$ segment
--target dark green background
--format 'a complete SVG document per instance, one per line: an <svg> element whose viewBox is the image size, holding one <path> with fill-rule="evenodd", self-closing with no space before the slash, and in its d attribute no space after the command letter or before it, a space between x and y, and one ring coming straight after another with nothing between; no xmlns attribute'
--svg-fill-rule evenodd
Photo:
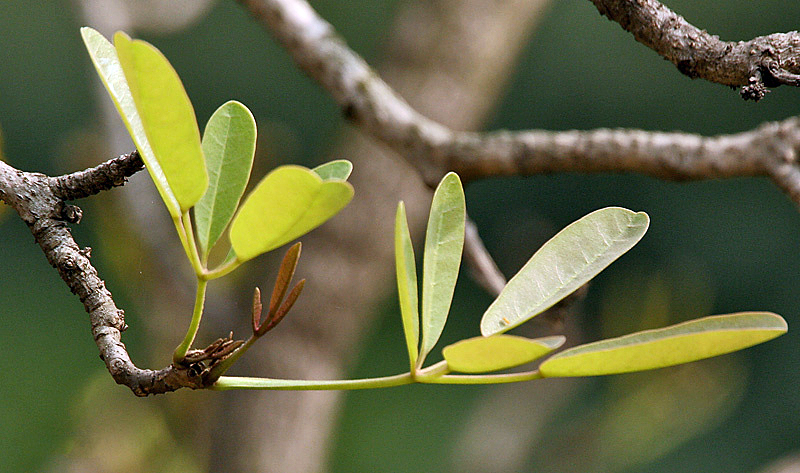
<svg viewBox="0 0 800 473"><path fill-rule="evenodd" d="M679 184L626 175L555 175L521 179L493 179L467 187L468 208L504 271L512 274L547 237L587 212L610 204L649 212L653 223L642 243L595 281L579 317L594 335L636 329L636 308L653 307L638 301L655 286L656 299L667 302L670 321L741 310L771 310L783 314L791 326L788 336L728 358L746 373L740 401L725 418L660 459L616 470L632 473L694 471L732 473L751 471L800 447L800 375L798 327L800 220L797 208L765 178ZM731 89L688 78L599 14L589 1L554 1L529 44L510 84L487 129L630 127L711 134L739 132L792 116L800 110L800 89L779 88L757 104L742 101ZM6 212L0 223L0 443L5 446L1 471L35 471L51 465L54 457L68 451L78 403L89 379L103 373L82 307L46 262L23 223ZM283 51L234 2L222 1L199 23L177 34L145 36L164 52L182 76L201 123L223 102L233 97L251 107L267 139L276 142L283 161L319 163L344 121L330 98L295 68ZM6 159L19 168L53 174L74 170L82 135L100 132L93 89L94 71L80 41L78 15L69 1L29 2L14 0L0 3L0 118ZM455 471L450 452L470 411L491 388L423 387L349 393L332 455L334 471ZM692 22L726 39L741 39L800 27L800 2L784 0L695 2L676 0L668 4ZM315 1L313 6L343 34L353 48L377 65L395 2L370 0L332 1ZM352 376L381 375L405 369L404 350L395 302L387 301L383 317L368 341ZM624 376L587 382L570 409L551 423L554 437L568 435L562 425L584 427L603 411L612 384L643 379ZM458 290L451 323L443 335L446 341L476 334L479 317L489 301L465 278ZM94 259L124 308L138 297L121 272L111 271L113 255L96 251ZM578 442L565 451L546 443L531 446L527 468L548 471L552 456L580 458L584 447ZM119 235L100 234L91 215L75 232L80 243L98 248ZM139 345L136 332L125 337L134 353ZM109 156L83 157L80 162L97 163ZM634 314L619 322L608 313ZM522 399L518 409L537 409ZM686 304L686 293L701 302Z"/></svg>

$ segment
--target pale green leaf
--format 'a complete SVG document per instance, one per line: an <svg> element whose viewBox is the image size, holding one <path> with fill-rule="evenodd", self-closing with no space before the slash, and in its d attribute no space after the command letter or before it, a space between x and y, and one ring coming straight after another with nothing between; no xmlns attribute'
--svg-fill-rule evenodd
<svg viewBox="0 0 800 473"><path fill-rule="evenodd" d="M421 324L422 337L420 363L436 344L443 330L449 311L460 265L464 241L466 212L464 195L462 185L458 176L451 172L442 179L434 194L427 228L423 261L423 274Z"/></svg>
<svg viewBox="0 0 800 473"><path fill-rule="evenodd" d="M132 40L121 31L114 35L115 48L137 110L152 151L162 170L172 192L182 212L188 211L205 193L208 182L200 139L200 135L192 105L176 72L160 51L148 43L140 40Z"/></svg>
<svg viewBox="0 0 800 473"><path fill-rule="evenodd" d="M353 197L353 187L348 183L340 180L324 181L315 173L304 167L290 165L276 168L266 176L248 196L231 224L230 241L239 261L245 261L290 242L317 227L344 208Z"/></svg>
<svg viewBox="0 0 800 473"><path fill-rule="evenodd" d="M450 370L465 373L483 373L511 368L533 361L551 352L561 346L566 341L564 336L555 336L537 339L531 339L505 334L486 337L481 336L463 340L443 348L443 355Z"/></svg>
<svg viewBox="0 0 800 473"><path fill-rule="evenodd" d="M728 353L749 347L770 340L787 332L787 325L784 319L775 314L767 312L746 312L706 317L660 329L645 331L575 347L559 353L542 363L539 370L546 377L590 376L622 373L647 370L681 364Z"/></svg>
<svg viewBox="0 0 800 473"><path fill-rule="evenodd" d="M206 256L222 234L236 211L250 176L256 145L256 122L247 107L236 101L229 101L217 109L208 121L203 136L202 147L209 179L209 184L205 194L194 207L194 214L201 255Z"/></svg>
<svg viewBox="0 0 800 473"><path fill-rule="evenodd" d="M418 356L419 333L418 290L415 257L408 227L404 203L400 201L398 205L395 222L395 251L396 273L399 301L405 338L412 370L416 363Z"/></svg>
<svg viewBox="0 0 800 473"><path fill-rule="evenodd" d="M481 322L481 333L486 336L506 331L521 324L549 308L593 278L612 262L635 245L645 233L649 224L649 217L643 212L633 212L624 208L610 207L592 212L565 228L542 246L507 284L498 297L485 312Z"/></svg>
<svg viewBox="0 0 800 473"><path fill-rule="evenodd" d="M353 168L352 163L347 160L342 159L328 162L314 168L312 170L320 176L324 180L336 179L347 180L351 173Z"/></svg>
<svg viewBox="0 0 800 473"><path fill-rule="evenodd" d="M85 26L81 30L81 34L96 70L118 111L143 160L150 175L170 214L176 218L180 216L180 207L171 190L163 171L156 158L150 145L117 54L116 50L113 45L94 29Z"/></svg>

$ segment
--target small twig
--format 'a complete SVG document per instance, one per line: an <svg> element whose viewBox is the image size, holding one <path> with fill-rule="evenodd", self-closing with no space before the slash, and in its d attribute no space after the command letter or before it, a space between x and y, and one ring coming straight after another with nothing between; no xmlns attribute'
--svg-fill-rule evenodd
<svg viewBox="0 0 800 473"><path fill-rule="evenodd" d="M127 178L145 167L139 155L138 151L134 151L110 160L95 167L65 175L51 178L51 187L55 195L62 200L74 200L90 196L112 188L124 185Z"/></svg>
<svg viewBox="0 0 800 473"><path fill-rule="evenodd" d="M477 229L477 225L472 220L468 218L466 223L465 232L464 259L469 265L474 280L490 294L495 297L498 296L505 286L507 281L505 277L499 269L493 258L485 247Z"/></svg>

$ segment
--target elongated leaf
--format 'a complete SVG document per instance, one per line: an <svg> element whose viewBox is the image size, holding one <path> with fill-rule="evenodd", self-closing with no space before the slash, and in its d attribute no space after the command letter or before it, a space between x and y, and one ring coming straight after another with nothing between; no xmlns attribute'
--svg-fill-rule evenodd
<svg viewBox="0 0 800 473"><path fill-rule="evenodd" d="M201 145L200 135L192 105L176 72L160 51L148 43L140 40L132 40L121 31L114 35L115 48L137 110L152 150L183 213L188 211L205 193L208 182Z"/></svg>
<svg viewBox="0 0 800 473"><path fill-rule="evenodd" d="M464 195L461 181L455 173L448 173L442 180L437 188L433 198L427 229L423 261L422 318L422 337L420 363L435 345L439 338L444 327L450 307L460 265L464 241L466 212Z"/></svg>
<svg viewBox="0 0 800 473"><path fill-rule="evenodd" d="M486 336L506 331L521 324L549 308L593 278L612 262L635 245L645 233L649 224L649 217L643 212L636 213L623 208L609 207L592 212L568 226L543 245L508 283L496 300L488 308L481 321L481 333Z"/></svg>
<svg viewBox="0 0 800 473"><path fill-rule="evenodd" d="M296 269L299 262L302 246L299 241L289 248L282 261L276 279L273 291L271 295L269 306L269 314L271 318L278 310L294 275Z"/></svg>
<svg viewBox="0 0 800 473"><path fill-rule="evenodd" d="M398 203L395 222L395 251L396 273L399 301L404 332L411 368L415 367L418 357L419 335L418 288L415 257L408 227L404 203L402 201Z"/></svg>
<svg viewBox="0 0 800 473"><path fill-rule="evenodd" d="M787 325L784 319L775 314L767 312L746 312L706 317L660 329L650 330L579 346L554 355L540 366L540 373L546 377L589 376L623 373L653 369L685 363L732 352L764 342L781 335L787 331Z"/></svg>
<svg viewBox="0 0 800 473"><path fill-rule="evenodd" d="M481 336L463 340L443 348L443 355L450 370L465 373L483 373L515 367L535 360L551 352L561 346L567 340L562 336L555 336L537 339L530 339L517 336L500 334L487 337Z"/></svg>
<svg viewBox="0 0 800 473"><path fill-rule="evenodd" d="M180 207L154 154L146 134L114 46L97 31L88 27L82 27L81 34L96 70L118 111L143 160L150 175L170 214L174 217L180 217Z"/></svg>
<svg viewBox="0 0 800 473"><path fill-rule="evenodd" d="M217 109L207 123L202 140L202 147L209 179L209 184L205 194L196 204L194 210L198 241L202 255L206 256L224 231L234 214L248 182L254 157L256 141L256 122L248 108L237 101L229 101Z"/></svg>
<svg viewBox="0 0 800 473"><path fill-rule="evenodd" d="M336 160L325 163L312 169L316 173L324 180L336 179L347 180L351 173L353 168L351 161L341 159L343 160Z"/></svg>
<svg viewBox="0 0 800 473"><path fill-rule="evenodd" d="M304 167L291 165L278 167L266 175L241 206L231 225L230 238L233 249L239 261L246 261L262 253L269 251L293 240L319 226L346 206L353 197L353 187L348 183L340 180L324 181L316 174Z"/></svg>

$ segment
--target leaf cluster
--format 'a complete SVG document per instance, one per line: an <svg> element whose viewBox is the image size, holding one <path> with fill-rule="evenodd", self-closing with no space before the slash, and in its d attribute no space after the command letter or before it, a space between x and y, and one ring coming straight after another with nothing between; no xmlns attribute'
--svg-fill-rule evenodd
<svg viewBox="0 0 800 473"><path fill-rule="evenodd" d="M257 131L255 119L247 107L236 101L229 101L218 108L210 118L201 137L192 105L177 73L160 51L145 41L132 39L122 32L115 33L113 44L92 28L83 27L81 34L97 71L124 122L173 221L184 250L198 280L197 296L190 326L182 343L176 348L173 358L176 363L184 363L199 327L208 281L226 275L248 260L286 244L319 226L346 206L353 197L353 188L347 181L353 165L343 160L331 162L312 170L299 166L281 166L269 172L241 202L250 177L255 151ZM227 228L230 246L226 258L217 267L209 267L209 254L220 240ZM282 318L285 313L254 329L253 337L258 338ZM302 284L290 296L294 302L302 289ZM250 345L246 343L235 354L237 358ZM292 253L299 257L299 247Z"/></svg>
<svg viewBox="0 0 800 473"><path fill-rule="evenodd" d="M645 370L685 363L738 350L772 339L786 332L786 323L780 316L766 312L748 312L707 317L656 330L651 330L574 347L554 355L531 371L496 373L530 363L555 351L567 340L562 336L531 339L505 333L545 311L588 282L637 243L646 232L650 221L646 213L613 207L596 210L568 226L541 247L509 282L482 316L480 335L444 347L442 362L426 367L425 360L438 342L448 317L464 248L466 212L463 185L454 172L443 177L434 194L426 231L421 280L418 284L416 260L403 202L397 206L394 237L397 286L410 372L387 377L356 380L316 381L226 377L221 375L259 338L284 318L302 292L304 279L288 290L300 257L300 243L291 247L282 262L265 317L258 287L255 291L252 313L252 335L248 341L225 341L226 350L190 350L200 324L208 281L226 275L251 258L283 246L314 229L343 209L353 197L353 187L346 181L353 167L347 160L333 161L312 170L299 166L281 166L268 173L242 201L253 163L257 130L252 113L236 100L223 104L210 118L201 137L192 105L175 70L153 45L117 32L113 44L89 27L80 30L95 67L137 147L171 217L198 282L194 309L187 334L172 356L175 364L197 363L209 387L217 389L350 389L384 387L413 383L484 384L522 381L546 377L593 376ZM209 254L228 230L228 256L217 266L209 268ZM212 359L203 357L212 352L221 354Z"/></svg>

